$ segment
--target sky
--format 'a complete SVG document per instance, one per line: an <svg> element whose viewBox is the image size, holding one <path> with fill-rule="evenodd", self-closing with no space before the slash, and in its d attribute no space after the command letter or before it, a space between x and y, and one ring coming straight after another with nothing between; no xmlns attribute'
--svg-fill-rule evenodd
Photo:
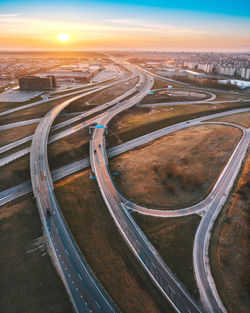
<svg viewBox="0 0 250 313"><path fill-rule="evenodd" d="M107 1L102 0L96 1L72 0L36 1L0 0L0 50L66 50L70 51L93 50L128 50L132 49L141 50L188 51L250 51L250 0L241 0L238 6L236 1L230 0L214 0L204 1L192 0L186 1L182 0L176 1L141 0ZM68 34L69 40L63 43L57 39L60 34Z"/></svg>

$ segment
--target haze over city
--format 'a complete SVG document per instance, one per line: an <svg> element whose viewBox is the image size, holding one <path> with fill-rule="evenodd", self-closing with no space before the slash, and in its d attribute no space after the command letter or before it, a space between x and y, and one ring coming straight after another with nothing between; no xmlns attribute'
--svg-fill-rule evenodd
<svg viewBox="0 0 250 313"><path fill-rule="evenodd" d="M30 1L0 0L0 34L1 50L79 50L102 49L136 49L198 51L249 51L250 45L250 6L249 1L242 1L238 4L231 0L200 2L202 1L143 1L139 0L133 1L74 1ZM70 40L62 44L57 38L60 33L66 33Z"/></svg>

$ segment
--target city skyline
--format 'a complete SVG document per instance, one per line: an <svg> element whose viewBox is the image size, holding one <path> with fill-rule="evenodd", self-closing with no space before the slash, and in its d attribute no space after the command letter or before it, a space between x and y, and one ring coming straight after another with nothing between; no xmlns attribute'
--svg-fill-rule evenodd
<svg viewBox="0 0 250 313"><path fill-rule="evenodd" d="M122 50L134 48L141 51L145 49L173 51L181 50L186 51L250 51L250 4L245 0L237 8L232 1L222 1L218 4L215 0L205 4L194 1L187 3L183 1L176 3L168 3L156 0L153 4L148 1L86 1L82 2L78 1L54 1L50 3L46 1L35 3L28 1L0 1L0 50L83 50L104 49ZM67 34L70 40L63 42L58 40L59 34Z"/></svg>

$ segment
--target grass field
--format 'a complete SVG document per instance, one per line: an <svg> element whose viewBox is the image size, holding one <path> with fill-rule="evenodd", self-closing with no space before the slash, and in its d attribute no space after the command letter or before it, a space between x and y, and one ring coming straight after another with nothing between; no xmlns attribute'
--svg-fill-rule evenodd
<svg viewBox="0 0 250 313"><path fill-rule="evenodd" d="M23 126L10 129L6 130L0 132L0 146L3 146L16 141L22 138L33 134L37 126L37 124L32 124L24 126Z"/></svg>
<svg viewBox="0 0 250 313"><path fill-rule="evenodd" d="M83 254L98 278L122 312L132 313L143 312L147 313L168 312L174 312L162 298L138 263L134 257L130 254L128 249L123 242L109 213L102 199L95 181L89 178L90 171L84 171L56 184L55 190L57 198L65 218Z"/></svg>
<svg viewBox="0 0 250 313"><path fill-rule="evenodd" d="M2 167L1 168L1 175L4 179L0 179L0 191L2 191L30 179L30 164L29 155L26 155Z"/></svg>
<svg viewBox="0 0 250 313"><path fill-rule="evenodd" d="M192 295L194 295L198 300L199 294L196 284L193 268L193 260L192 256L194 239L196 231L200 221L200 217L198 215L176 218L160 218L147 216L136 213L133 213L133 216L140 227L166 263L171 270L184 285Z"/></svg>
<svg viewBox="0 0 250 313"><path fill-rule="evenodd" d="M216 94L216 99L214 101L233 100L246 99L250 99L250 94L246 95L248 94L234 94L219 92L214 92L215 96Z"/></svg>
<svg viewBox="0 0 250 313"><path fill-rule="evenodd" d="M129 81L128 84L117 84L101 91L96 92L87 96L85 96L75 101L68 107L63 111L65 112L75 112L87 110L99 105L103 104L121 95L133 87L137 83L138 79L139 78L136 78Z"/></svg>
<svg viewBox="0 0 250 313"><path fill-rule="evenodd" d="M1 207L0 214L0 248L1 252L0 263L0 279L1 301L0 299L1 312L6 313L18 313L22 312L29 313L73 313L74 311L65 290L62 282L53 266L50 258L46 251L42 235L41 223L39 217L38 211L30 195L19 199Z"/></svg>
<svg viewBox="0 0 250 313"><path fill-rule="evenodd" d="M69 163L88 157L89 153L89 139L90 137L88 133L88 128L84 128L72 134L52 143L48 145L48 157L51 170L52 169L57 168Z"/></svg>
<svg viewBox="0 0 250 313"><path fill-rule="evenodd" d="M226 104L215 106L211 104L193 105L184 105L169 107L140 108L136 106L125 111L113 118L109 124L109 134L107 137L107 145L108 147L116 145L146 134L161 128L201 116L225 111L233 108L248 107L250 106L247 104L235 104Z"/></svg>
<svg viewBox="0 0 250 313"><path fill-rule="evenodd" d="M170 91L164 91L166 90L159 91L155 91L154 94L150 94L143 98L140 104L152 104L156 103L175 102L196 101L205 100L209 98L210 97L208 94L197 91L189 91L185 89L183 89L183 90L179 88L180 89L174 89Z"/></svg>
<svg viewBox="0 0 250 313"><path fill-rule="evenodd" d="M4 111L19 107L24 105L32 103L38 101L42 100L44 99L40 96L37 96L27 101L21 102L0 102L0 112L4 112Z"/></svg>
<svg viewBox="0 0 250 313"><path fill-rule="evenodd" d="M214 226L210 242L210 261L213 275L219 294L229 313L237 312L242 313L249 312L250 303L249 292L249 259L250 253L249 224L250 214L249 210L250 204L250 151L248 151L248 157L246 158L245 165L236 186L222 211L217 219L215 226Z"/></svg>
<svg viewBox="0 0 250 313"><path fill-rule="evenodd" d="M182 88L182 86L178 84L176 84L170 81L169 82L163 81L156 79L154 79L154 84L152 88L153 89L158 89L165 88L165 86L170 85L174 88Z"/></svg>
<svg viewBox="0 0 250 313"><path fill-rule="evenodd" d="M11 113L1 117L2 124L6 124L16 122L32 119L44 117L45 114L51 109L55 106L59 104L72 97L73 96L65 96L63 99L51 100L47 102L37 105L31 107L23 110Z"/></svg>
<svg viewBox="0 0 250 313"><path fill-rule="evenodd" d="M249 112L239 113L240 114L235 114L228 116L217 118L209 121L221 121L225 122L234 123L242 126L248 128L250 127L250 110Z"/></svg>
<svg viewBox="0 0 250 313"><path fill-rule="evenodd" d="M111 171L119 172L115 179L116 184L123 194L130 199L137 203L148 207L170 209L182 208L198 202L205 197L231 154L241 135L241 131L231 126L211 125L204 125L188 128L163 137L148 144L140 149L134 150L113 158L110 161L110 165Z"/></svg>

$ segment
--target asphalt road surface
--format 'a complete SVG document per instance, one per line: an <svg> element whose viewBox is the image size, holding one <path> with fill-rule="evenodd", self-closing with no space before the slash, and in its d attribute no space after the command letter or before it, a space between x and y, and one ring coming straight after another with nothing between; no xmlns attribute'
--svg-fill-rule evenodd
<svg viewBox="0 0 250 313"><path fill-rule="evenodd" d="M98 282L90 269L73 239L63 217L53 191L53 184L48 164L47 153L47 148L49 132L52 124L55 119L60 112L73 101L83 96L79 95L66 101L52 109L43 119L39 124L34 135L32 142L30 160L30 166L32 187L39 211L40 216L52 255L58 270L77 312L116 312L118 311L111 300Z"/></svg>
<svg viewBox="0 0 250 313"><path fill-rule="evenodd" d="M122 197L113 183L108 168L108 158L148 142L179 129L193 126L212 118L242 112L249 111L249 109L232 110L227 112L218 113L184 122L156 131L109 150L108 156L106 152L104 133L109 121L115 115L139 102L150 91L154 81L147 76L139 73L139 88L134 87L126 94L119 96L121 100L137 91L139 92L128 100L114 106L94 119L104 128L95 129L90 147L90 162L103 198L123 238L155 284L172 305L177 312L203 312L207 311L214 313L226 311L218 295L209 265L208 250L210 234L215 220L225 202L238 173L249 143L250 132L241 127L243 136L221 174L208 198L191 208L184 209L189 214L201 211L203 216L195 238L193 257L195 273L203 304L205 304L205 308L195 301L173 274L136 224L129 212L129 209L138 209L137 205ZM83 96L79 91L76 96L52 109L41 121L33 137L30 160L32 187L37 203L41 219L55 263L77 312L114 312L118 310L98 282L81 254L66 225L55 197L53 190L53 184L47 158L48 135L52 124L57 115L71 102ZM26 193L31 189L30 181L0 193L0 205L9 201L18 194ZM89 160L85 159L53 172L54 180L70 174L77 169L89 166ZM51 142L87 126L82 123L49 138ZM117 102L117 97L108 104L103 105L103 109L113 105ZM91 113L86 113L89 115L99 111L100 106ZM70 122L66 121L61 123L63 128ZM94 91L108 88L103 86ZM179 214L184 214L183 210L178 210ZM88 89L90 94L94 89ZM29 136L20 140L27 140ZM123 81L131 78L125 77ZM134 70L132 76L136 75Z"/></svg>
<svg viewBox="0 0 250 313"><path fill-rule="evenodd" d="M107 152L109 158L123 153L132 149L136 148L141 145L183 128L184 127L199 125L196 119L193 120L185 121L178 126L174 125L158 130L148 134L141 137L136 138L127 142L114 147L110 148ZM52 171L52 176L54 182L74 173L90 166L89 157L69 164L56 170ZM10 188L4 191L0 192L0 206L21 196L32 191L30 182L26 182ZM152 215L157 215L169 217L180 216L178 215L182 214L188 215L188 208L182 209L175 211L159 210L151 210L147 208L141 207L131 202L126 204L131 208L138 210L145 214ZM243 109L237 109L219 113L216 114L216 118L217 117L225 116L238 113L246 112L250 111L250 108L245 108ZM202 203L199 209L196 205L196 208L189 213L193 213L198 212L206 207L206 203ZM201 122L205 120L211 119L215 117L214 115L203 116ZM49 140L53 139L53 135Z"/></svg>
<svg viewBox="0 0 250 313"><path fill-rule="evenodd" d="M110 174L107 168L107 159L105 145L105 129L95 129L90 146L90 161L92 170L95 174L98 185L104 200L123 238L142 265L153 281L162 293L172 305L177 312L204 312L200 306L189 294L186 290L176 278L162 260L159 255L143 234L134 221L129 213L124 206L123 201L113 184ZM137 95L122 103L119 111L115 111L110 114L105 116L100 122L103 126L107 126L110 119L121 111L133 105L146 95L152 86L152 81L147 78L144 86Z"/></svg>

